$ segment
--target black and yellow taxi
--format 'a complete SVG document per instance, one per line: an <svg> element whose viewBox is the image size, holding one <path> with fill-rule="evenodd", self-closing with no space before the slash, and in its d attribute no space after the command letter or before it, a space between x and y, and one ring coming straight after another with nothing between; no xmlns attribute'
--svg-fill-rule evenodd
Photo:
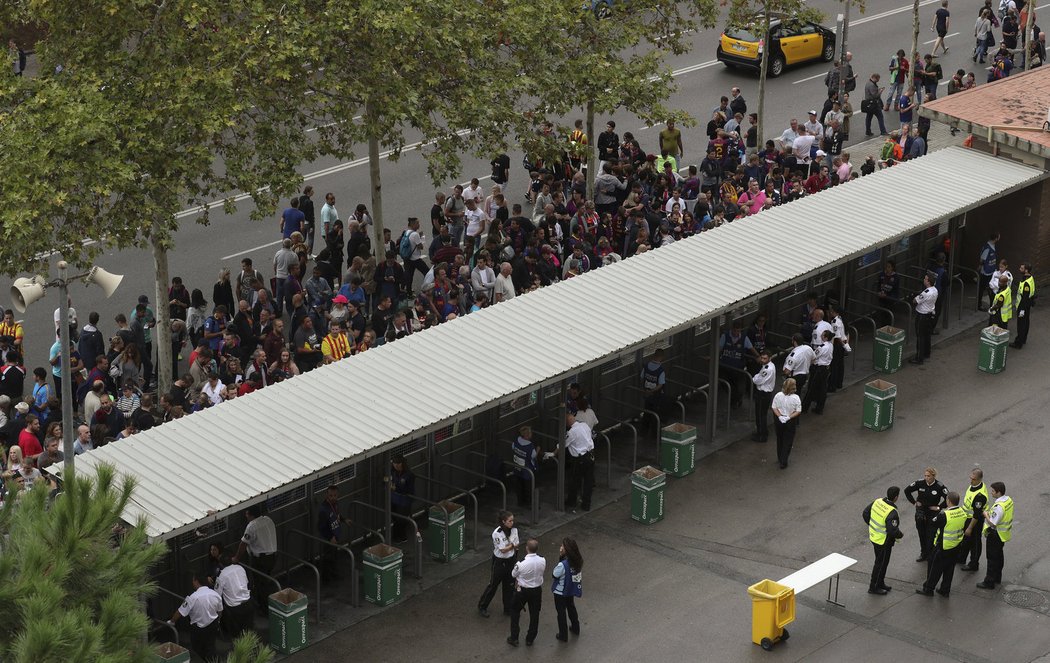
<svg viewBox="0 0 1050 663"><path fill-rule="evenodd" d="M762 49L769 45L767 76L774 77L781 75L786 67L817 60L831 62L835 55L835 32L817 23L806 21L798 21L787 18L778 18L770 21L769 35L764 39L758 36L761 27L738 28L730 26L722 33L717 51L717 60L722 62L728 67L738 67L759 70L761 66ZM756 25L761 26L761 20L757 20Z"/></svg>

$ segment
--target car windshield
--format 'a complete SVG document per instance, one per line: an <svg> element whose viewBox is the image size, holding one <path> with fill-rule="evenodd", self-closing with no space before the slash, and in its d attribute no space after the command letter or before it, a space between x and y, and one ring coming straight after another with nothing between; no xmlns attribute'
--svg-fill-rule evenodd
<svg viewBox="0 0 1050 663"><path fill-rule="evenodd" d="M737 40L748 42L758 41L758 38L753 33L748 30L743 28L727 27L724 33L726 37Z"/></svg>

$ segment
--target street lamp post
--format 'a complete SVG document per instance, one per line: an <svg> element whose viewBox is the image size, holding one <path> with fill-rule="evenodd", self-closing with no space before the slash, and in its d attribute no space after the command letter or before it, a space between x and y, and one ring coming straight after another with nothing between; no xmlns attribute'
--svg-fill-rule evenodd
<svg viewBox="0 0 1050 663"><path fill-rule="evenodd" d="M112 274L95 265L89 271L71 277L67 276L68 264L63 260L57 263L59 277L49 282L39 276L16 279L11 288L11 294L14 306L20 313L24 313L27 307L44 296L46 288L58 286L60 293L59 343L61 355L62 391L67 393L60 393L62 412L63 450L64 460L63 479L67 480L74 475L73 416L72 366L70 348L70 312L68 290L70 283L80 280L87 284L98 284L109 298L121 282L123 276Z"/></svg>

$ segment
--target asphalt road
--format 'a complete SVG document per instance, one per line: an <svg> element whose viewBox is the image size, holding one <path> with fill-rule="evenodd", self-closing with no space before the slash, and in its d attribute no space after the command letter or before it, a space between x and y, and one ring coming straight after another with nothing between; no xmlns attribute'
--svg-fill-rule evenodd
<svg viewBox="0 0 1050 663"><path fill-rule="evenodd" d="M356 623L286 660L296 663L334 663L362 653L371 661L398 661L414 657L431 661L547 660L586 661L804 661L808 662L949 661L1014 663L1050 660L1050 536L1041 515L1050 502L1045 477L1050 465L1043 414L1050 400L1040 385L1050 366L1050 356L1040 350L1048 325L1036 318L1030 344L1021 351L1009 350L1006 372L992 376L976 370L979 324L935 346L931 362L883 377L899 386L894 427L878 434L860 427L864 379L831 396L825 416L804 415L787 470L777 468L774 443L755 444L746 437L700 460L695 474L668 483L665 520L647 527L629 519L630 501L622 487L614 495L600 483L595 496L602 506L538 537L548 568L536 646L513 648L504 643L510 629L497 597L486 620L474 608L490 573L482 552L448 565L431 564L426 572L446 578L384 610L367 605L354 611ZM866 594L873 553L860 511L889 487L920 479L925 466L933 466L949 490L964 490L971 467L983 467L986 482L1003 481L1017 506L1013 538L1005 547L1004 585L992 591L977 588L987 561L982 555L979 573L956 571L950 598L919 596L914 591L925 580L926 564L916 563L918 548L911 506L899 499L903 539L895 546L886 579L893 589L886 597ZM746 587L764 578L778 580L834 551L859 561L841 576L839 607L825 603L826 583L800 593L790 639L767 653L751 643L751 603ZM584 593L577 601L583 633L564 644L555 640L555 614L548 576L564 536L576 538L584 558Z"/></svg>
<svg viewBox="0 0 1050 663"><path fill-rule="evenodd" d="M267 277L273 274L270 265L279 237L277 215L262 222L249 221L249 199L232 215L212 211L210 226L194 224L192 210L186 210L169 259L171 276L182 276L189 289L201 288L208 300L219 269L224 265L236 273L241 257L250 256ZM692 34L693 52L668 59L678 87L670 105L688 110L698 121L697 126L682 129L687 163L699 163L701 146L705 144L704 128L717 101L734 86L740 87L751 108L757 106L757 77L750 73L727 69L713 59L720 29ZM862 16L854 9L848 40L860 88L873 70L885 73L891 53L910 44L911 4L895 0L872 0ZM111 300L106 300L99 289L75 287L71 292L83 325L90 310L100 311L103 333L114 331L113 316L118 312L129 313L140 294L153 295L153 264L149 251L132 250L101 255L96 263L112 272L126 275L125 281ZM427 218L434 192L419 152L411 151L396 162L383 160L384 218L396 238L407 216ZM825 93L822 80L828 65L816 63L789 70L780 78L769 81L767 93L767 136L778 135L793 116L804 120L807 109L822 106ZM370 203L366 158L341 162L329 158L301 166L301 172L314 187L318 215L325 192L334 192L341 217L345 219L359 202ZM54 293L25 314L27 366L44 365L51 342L52 316L59 299ZM964 33L950 38L951 52L942 61L946 74L962 65L972 69L968 33L973 11L958 9L951 32ZM618 132L632 131L646 150L657 151L657 128L651 130L630 114L615 114ZM528 178L520 167L521 153L511 155L510 203L520 201ZM489 175L487 161L467 158L460 181ZM932 41L928 26L937 0L922 0L922 41ZM812 3L827 13L826 24L833 26L840 3L829 0ZM6 293L10 280L2 279L0 285ZM454 182L446 182L440 187L447 191ZM854 141L864 136L855 128ZM859 110L859 95L853 104ZM854 164L863 159L854 154Z"/></svg>

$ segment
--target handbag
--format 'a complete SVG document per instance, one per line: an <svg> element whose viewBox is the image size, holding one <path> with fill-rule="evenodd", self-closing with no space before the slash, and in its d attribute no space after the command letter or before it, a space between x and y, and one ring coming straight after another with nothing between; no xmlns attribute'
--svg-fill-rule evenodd
<svg viewBox="0 0 1050 663"><path fill-rule="evenodd" d="M870 112L871 108L871 100L867 99L863 99L861 103L861 111L865 113Z"/></svg>
<svg viewBox="0 0 1050 663"><path fill-rule="evenodd" d="M985 41L985 45L990 48L995 46L996 41L995 40L995 36L990 29L986 35Z"/></svg>

